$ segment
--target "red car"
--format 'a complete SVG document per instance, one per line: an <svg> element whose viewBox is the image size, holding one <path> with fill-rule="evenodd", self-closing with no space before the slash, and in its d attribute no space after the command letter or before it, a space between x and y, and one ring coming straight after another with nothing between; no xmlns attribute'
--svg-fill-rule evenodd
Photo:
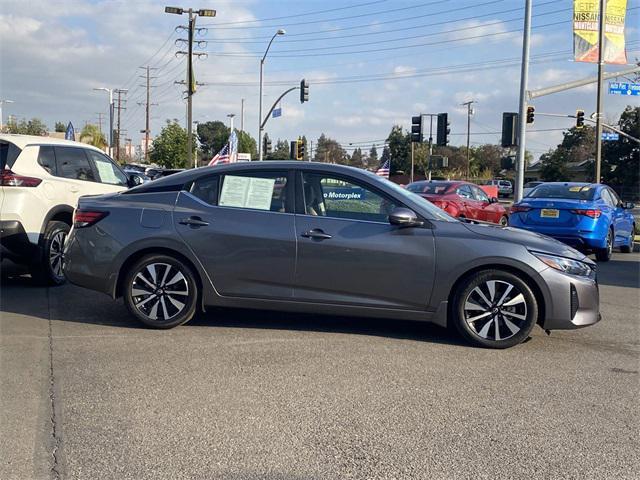
<svg viewBox="0 0 640 480"><path fill-rule="evenodd" d="M490 198L481 188L474 184L462 181L418 181L407 185L406 189L419 195L445 211L454 217L489 222L506 226L508 222L508 214L506 209L499 203L497 198Z"/></svg>

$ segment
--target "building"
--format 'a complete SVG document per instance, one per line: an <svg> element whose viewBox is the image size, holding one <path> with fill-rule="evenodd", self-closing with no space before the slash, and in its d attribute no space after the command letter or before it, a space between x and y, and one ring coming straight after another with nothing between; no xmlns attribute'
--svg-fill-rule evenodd
<svg viewBox="0 0 640 480"><path fill-rule="evenodd" d="M568 175L567 181L576 182L591 182L592 180L594 159L588 159L578 162L567 162ZM540 173L542 166L542 162L537 162L525 170L525 181L537 181L542 180L540 177Z"/></svg>

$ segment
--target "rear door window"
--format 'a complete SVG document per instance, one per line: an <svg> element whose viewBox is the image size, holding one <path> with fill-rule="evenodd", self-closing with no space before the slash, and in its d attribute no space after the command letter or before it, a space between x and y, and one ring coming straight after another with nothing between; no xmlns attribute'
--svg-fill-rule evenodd
<svg viewBox="0 0 640 480"><path fill-rule="evenodd" d="M458 188L456 192L460 197L468 199L473 199L473 195L471 190L469 186L467 185L463 185L459 187Z"/></svg>
<svg viewBox="0 0 640 480"><path fill-rule="evenodd" d="M96 177L83 148L71 147L58 147L54 147L57 169L57 175L64 178L87 181L96 181Z"/></svg>
<svg viewBox="0 0 640 480"><path fill-rule="evenodd" d="M219 184L219 176L214 176L202 178L194 181L190 189L190 193L204 202L212 206L217 206L218 202Z"/></svg>
<svg viewBox="0 0 640 480"><path fill-rule="evenodd" d="M473 186L469 186L469 187L472 191L475 199L482 202L489 202L489 198L487 194L481 189L479 187Z"/></svg>
<svg viewBox="0 0 640 480"><path fill-rule="evenodd" d="M221 182L218 198L218 206L258 210L264 210L274 212L291 212L291 204L292 196L288 193L290 189L287 171L277 171L275 172L240 172L224 175Z"/></svg>
<svg viewBox="0 0 640 480"><path fill-rule="evenodd" d="M40 146L38 156L38 164L42 166L49 174L53 175L57 175L56 167L56 163L54 150L53 146Z"/></svg>
<svg viewBox="0 0 640 480"><path fill-rule="evenodd" d="M0 169L11 169L13 166L17 158L21 154L21 149L16 146L12 143L3 141L4 142L0 142Z"/></svg>

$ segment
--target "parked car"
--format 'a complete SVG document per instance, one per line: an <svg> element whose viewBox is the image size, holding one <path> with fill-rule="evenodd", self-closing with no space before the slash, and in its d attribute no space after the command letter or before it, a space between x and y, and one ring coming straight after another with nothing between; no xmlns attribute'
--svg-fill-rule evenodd
<svg viewBox="0 0 640 480"><path fill-rule="evenodd" d="M120 193L80 198L72 230L65 247L65 272L72 283L122 298L131 315L152 328L171 328L189 321L197 310L217 306L283 310L420 320L455 326L468 341L483 347L506 348L524 341L536 324L546 329L572 329L594 324L600 319L594 261L560 242L521 230L460 222L422 198L370 172L349 167L321 163L273 161L234 164L188 170Z"/></svg>
<svg viewBox="0 0 640 480"><path fill-rule="evenodd" d="M622 202L614 190L603 184L573 183L554 183L541 184L534 188L529 195L511 207L510 225L550 236L586 252L595 252L598 261L609 261L614 247L619 247L622 252L633 252L636 221L630 210L634 208L634 204Z"/></svg>
<svg viewBox="0 0 640 480"><path fill-rule="evenodd" d="M89 145L46 137L18 135L0 135L0 252L3 258L8 258L17 263L29 266L34 279L42 283L59 284L64 282L62 263L63 244L71 226L73 210L80 196L101 194L123 190L134 183L113 161L100 150Z"/></svg>
<svg viewBox="0 0 640 480"><path fill-rule="evenodd" d="M125 166L124 170L123 170L128 177L135 180L136 184L142 184L151 181L151 178L150 178L138 169L130 169Z"/></svg>
<svg viewBox="0 0 640 480"><path fill-rule="evenodd" d="M523 197L526 197L535 187L544 183L545 182L539 181L532 181L524 184L523 189Z"/></svg>
<svg viewBox="0 0 640 480"><path fill-rule="evenodd" d="M500 204L496 198L491 198L477 185L462 181L418 181L410 184L405 188L409 191L415 193L428 200L454 217L458 218L483 221L499 224L504 226L508 225L508 212L505 207Z"/></svg>
<svg viewBox="0 0 640 480"><path fill-rule="evenodd" d="M153 180L184 171L184 169L168 169L157 167L150 167L145 170L145 174L152 180Z"/></svg>
<svg viewBox="0 0 640 480"><path fill-rule="evenodd" d="M507 197L512 196L514 192L512 183L508 180L496 179L488 180L487 184L497 186L498 190L498 196Z"/></svg>

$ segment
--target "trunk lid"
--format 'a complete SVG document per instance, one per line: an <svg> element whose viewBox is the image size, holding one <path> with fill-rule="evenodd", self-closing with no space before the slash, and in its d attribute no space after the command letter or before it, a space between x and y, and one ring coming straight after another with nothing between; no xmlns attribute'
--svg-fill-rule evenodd
<svg viewBox="0 0 640 480"><path fill-rule="evenodd" d="M592 201L586 200L567 200L551 198L547 199L542 198L538 199L528 199L519 205L525 207L530 207L529 211L516 213L520 216L522 223L527 225L544 226L552 227L556 226L565 227L575 227L580 223L581 217L572 211L579 209L584 209L588 208Z"/></svg>

